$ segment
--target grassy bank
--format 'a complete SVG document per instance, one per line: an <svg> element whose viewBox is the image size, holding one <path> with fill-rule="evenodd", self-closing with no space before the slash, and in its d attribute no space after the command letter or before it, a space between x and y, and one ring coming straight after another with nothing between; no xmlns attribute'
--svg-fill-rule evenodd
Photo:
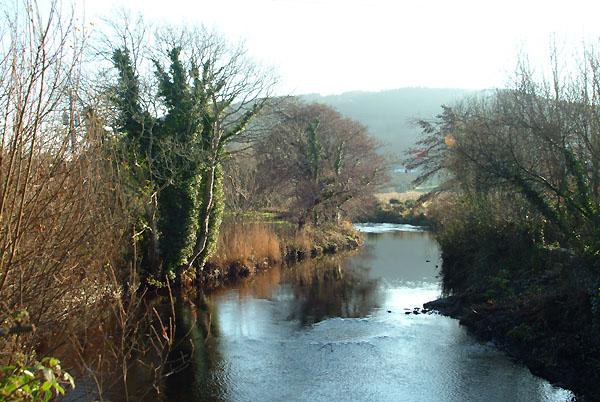
<svg viewBox="0 0 600 402"><path fill-rule="evenodd" d="M548 379L553 383L571 389L583 400L597 400L600 396L600 299L597 285L600 281L600 259L593 256L578 256L569 250L543 245L539 239L539 233L513 219L478 219L473 213L452 211L452 215L462 219L443 222L436 227L436 235L441 246L443 259L442 274L444 289L448 297L425 305L457 318L475 335L484 340L492 341L514 358L525 363L533 373Z"/></svg>
<svg viewBox="0 0 600 402"><path fill-rule="evenodd" d="M299 230L296 225L280 217L269 214L258 216L231 217L225 220L220 235L217 251L204 269L202 281L205 289L218 287L252 275L262 270L281 264L288 264L326 254L333 254L340 251L356 249L362 244L362 237L352 226L349 222L343 222L339 224L327 224L316 227L306 226Z"/></svg>

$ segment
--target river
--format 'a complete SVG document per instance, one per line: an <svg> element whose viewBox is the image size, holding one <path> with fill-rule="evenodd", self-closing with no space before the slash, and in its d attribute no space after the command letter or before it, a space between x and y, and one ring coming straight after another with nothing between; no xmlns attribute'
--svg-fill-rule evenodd
<svg viewBox="0 0 600 402"><path fill-rule="evenodd" d="M441 264L438 246L429 233L404 225L364 225L359 228L365 232L365 247L353 254L315 259L289 268L271 269L235 287L206 296L194 310L179 304L178 332L187 336L174 353L186 355L194 351L192 363L168 377L166 383L166 399L172 401L462 401L568 401L573 396L570 392L553 386L512 361L489 344L484 344L472 338L456 320L436 314L414 314L414 308L441 295L437 266Z"/></svg>

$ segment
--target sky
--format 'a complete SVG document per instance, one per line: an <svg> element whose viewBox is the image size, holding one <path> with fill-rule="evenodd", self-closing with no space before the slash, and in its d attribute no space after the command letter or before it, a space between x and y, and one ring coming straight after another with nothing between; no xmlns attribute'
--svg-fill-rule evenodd
<svg viewBox="0 0 600 402"><path fill-rule="evenodd" d="M529 1L525 0L479 1L452 0L262 0L85 0L86 19L111 18L121 7L154 23L204 25L219 32L233 42L244 42L250 56L259 63L272 67L279 78L278 94L320 93L324 95L356 90L373 91L405 87L427 87L480 89L506 86L515 67L518 55L526 54L533 65L547 64L550 45L555 42L565 60L574 60L577 51L600 42L600 1L566 0Z"/></svg>

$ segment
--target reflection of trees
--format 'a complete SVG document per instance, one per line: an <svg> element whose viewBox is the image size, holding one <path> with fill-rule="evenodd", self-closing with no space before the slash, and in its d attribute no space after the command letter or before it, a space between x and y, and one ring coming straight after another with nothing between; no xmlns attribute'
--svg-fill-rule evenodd
<svg viewBox="0 0 600 402"><path fill-rule="evenodd" d="M251 282L247 281L242 282L231 288L238 290L240 298L251 297L262 299L270 299L272 296L274 291L281 282L281 267L275 267L262 272L254 277L253 277Z"/></svg>
<svg viewBox="0 0 600 402"><path fill-rule="evenodd" d="M420 232L400 231L395 231L391 232L391 234L394 239L400 240L409 238L422 237L428 237L430 233L424 232Z"/></svg>
<svg viewBox="0 0 600 402"><path fill-rule="evenodd" d="M200 292L193 303L181 297L177 299L175 306L176 312L176 343L170 355L169 364L171 373L166 380L166 393L168 401L211 401L224 399L224 390L220 389L217 379L222 368L222 359L218 346L218 332L216 310L212 300Z"/></svg>
<svg viewBox="0 0 600 402"><path fill-rule="evenodd" d="M364 268L358 268L346 269L342 267L341 258L328 258L317 261L308 261L295 267L287 272L287 280L292 288L294 299L291 308L290 319L298 319L303 326L318 322L330 317L361 317L367 315L380 304L379 295L376 291L377 287L377 280L370 279L367 274L368 270Z"/></svg>

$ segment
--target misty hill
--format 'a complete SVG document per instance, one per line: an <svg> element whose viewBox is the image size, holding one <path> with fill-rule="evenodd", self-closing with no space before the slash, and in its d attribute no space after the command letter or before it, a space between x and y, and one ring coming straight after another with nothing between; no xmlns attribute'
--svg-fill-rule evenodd
<svg viewBox="0 0 600 402"><path fill-rule="evenodd" d="M419 131L412 122L419 118L432 119L441 112L441 104L449 105L475 91L460 89L410 88L397 89L378 92L348 92L337 95L323 96L316 94L311 94L300 96L306 101L323 103L334 107L341 113L366 125L372 135L380 140L386 147L386 151L400 156L413 145L418 136Z"/></svg>

